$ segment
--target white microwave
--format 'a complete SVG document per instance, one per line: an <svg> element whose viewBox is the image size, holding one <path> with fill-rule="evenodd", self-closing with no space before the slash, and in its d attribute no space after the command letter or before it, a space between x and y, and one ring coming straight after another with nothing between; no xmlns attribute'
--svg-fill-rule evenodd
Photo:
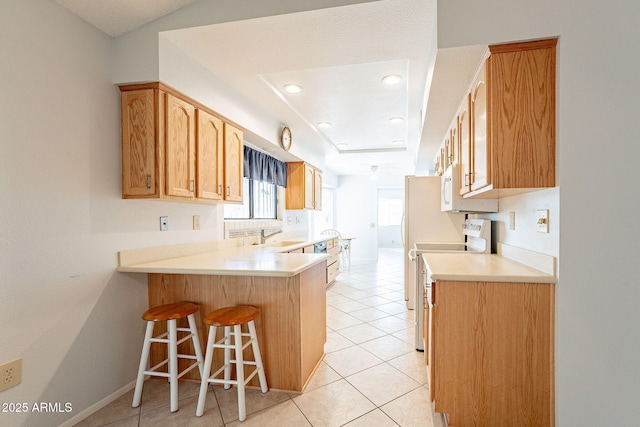
<svg viewBox="0 0 640 427"><path fill-rule="evenodd" d="M457 163L448 167L441 177L441 211L446 212L498 212L498 199L466 199L461 197L459 193L460 186L459 183L459 171Z"/></svg>

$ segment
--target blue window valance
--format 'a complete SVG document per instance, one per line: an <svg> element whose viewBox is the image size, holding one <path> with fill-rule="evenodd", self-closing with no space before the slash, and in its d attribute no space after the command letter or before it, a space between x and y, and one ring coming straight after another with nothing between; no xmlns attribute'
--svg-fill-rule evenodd
<svg viewBox="0 0 640 427"><path fill-rule="evenodd" d="M278 160L264 153L244 145L244 177L273 184L284 187L287 187L287 167L286 163Z"/></svg>

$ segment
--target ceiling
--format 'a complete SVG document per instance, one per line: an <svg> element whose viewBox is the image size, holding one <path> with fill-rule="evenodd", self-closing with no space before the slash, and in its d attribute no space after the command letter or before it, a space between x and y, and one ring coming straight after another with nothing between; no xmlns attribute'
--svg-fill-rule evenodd
<svg viewBox="0 0 640 427"><path fill-rule="evenodd" d="M485 47L440 50L434 53L435 0L383 0L338 7L169 31L161 34L241 95L282 123L291 127L294 144L315 144L314 151L324 153L324 168L336 174L368 174L374 165L380 175L426 174ZM115 37L189 4L196 0L54 0L106 33ZM288 155L277 146L278 141L262 142L248 141L288 161ZM400 83L388 86L381 79L388 75L401 75ZM291 83L299 84L303 90L297 94L286 93L284 86ZM403 119L398 123L390 122L391 117ZM320 122L328 122L332 126L320 127Z"/></svg>

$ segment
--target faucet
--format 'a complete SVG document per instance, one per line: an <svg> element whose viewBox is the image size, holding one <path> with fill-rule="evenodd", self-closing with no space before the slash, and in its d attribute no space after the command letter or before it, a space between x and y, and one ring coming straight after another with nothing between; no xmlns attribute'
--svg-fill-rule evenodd
<svg viewBox="0 0 640 427"><path fill-rule="evenodd" d="M265 234L265 229L262 229L260 235L260 244L265 244L267 239L275 235L283 232L282 230L278 230L270 234L266 235Z"/></svg>

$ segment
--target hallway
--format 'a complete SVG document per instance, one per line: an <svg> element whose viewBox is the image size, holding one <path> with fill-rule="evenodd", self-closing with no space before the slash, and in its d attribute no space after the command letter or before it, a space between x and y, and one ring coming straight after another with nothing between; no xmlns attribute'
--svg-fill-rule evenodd
<svg viewBox="0 0 640 427"><path fill-rule="evenodd" d="M313 376L305 392L300 395L272 392L262 395L259 390L249 390L247 394L247 419L241 423L237 420L236 391L212 386L202 418L194 416L199 384L180 382L180 410L173 414L169 411L168 384L162 380L152 379L146 382L141 408L130 408L133 390L78 424L78 426L246 426L290 426L364 426L441 427L440 418L434 423L428 393L426 366L423 361L424 353L415 351L413 340L414 333L413 312L406 309L403 293L403 251L399 249L380 249L378 261L353 261L351 265L346 265L336 281L327 291L327 340L324 359Z"/></svg>

